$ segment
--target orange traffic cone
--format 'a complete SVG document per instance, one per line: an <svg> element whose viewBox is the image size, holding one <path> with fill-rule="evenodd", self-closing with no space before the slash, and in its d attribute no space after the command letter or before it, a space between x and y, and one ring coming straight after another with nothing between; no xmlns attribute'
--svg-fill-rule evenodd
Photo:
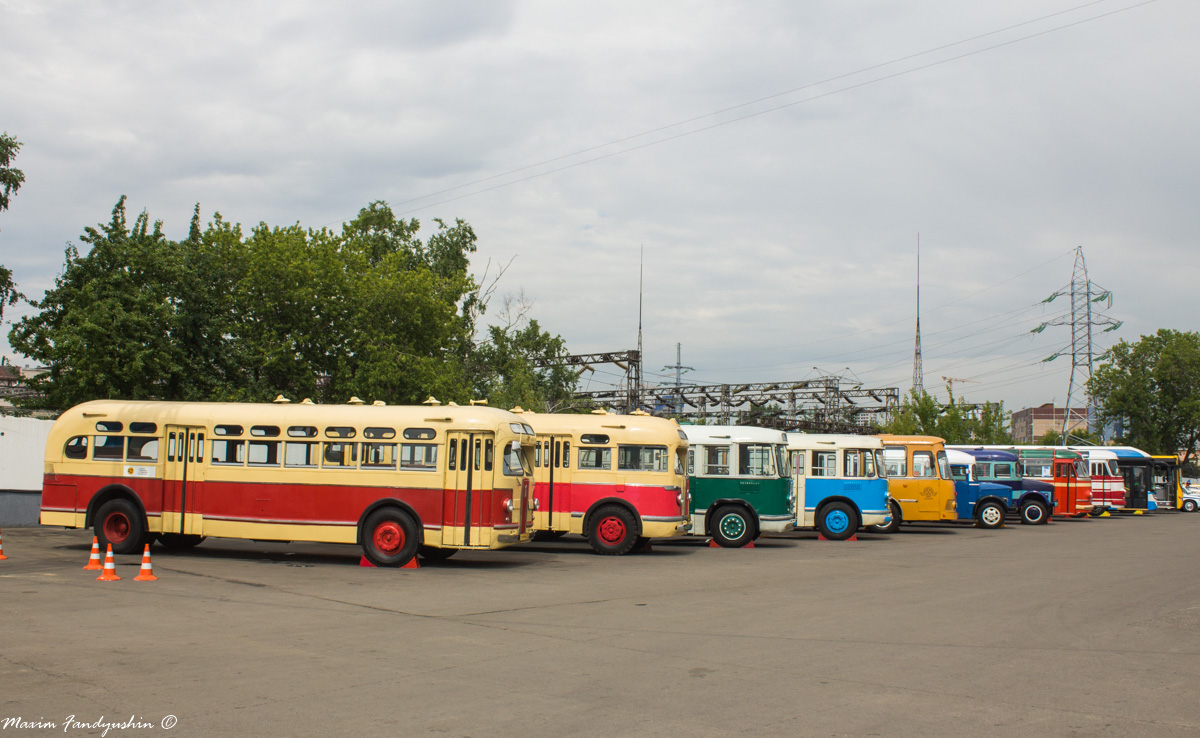
<svg viewBox="0 0 1200 738"><path fill-rule="evenodd" d="M133 579L136 581L155 581L159 578L154 575L150 555L150 545L147 543L144 550L141 566L141 570L138 576Z"/></svg>
<svg viewBox="0 0 1200 738"><path fill-rule="evenodd" d="M103 571L96 581L119 581L121 578L115 573L115 564L111 544L108 544L105 558Z"/></svg>
<svg viewBox="0 0 1200 738"><path fill-rule="evenodd" d="M103 570L98 544L98 538L94 536L88 563L83 569L86 570Z"/></svg>
<svg viewBox="0 0 1200 738"><path fill-rule="evenodd" d="M0 560L6 560L8 557L4 555L3 551L2 532L0 532Z"/></svg>

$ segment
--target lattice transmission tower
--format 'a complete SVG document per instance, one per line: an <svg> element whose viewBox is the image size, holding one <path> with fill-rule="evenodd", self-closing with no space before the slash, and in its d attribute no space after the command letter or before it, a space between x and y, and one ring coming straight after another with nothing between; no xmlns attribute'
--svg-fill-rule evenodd
<svg viewBox="0 0 1200 738"><path fill-rule="evenodd" d="M1073 426L1072 420L1079 421L1078 417L1073 418L1071 410L1073 400L1085 392L1087 383L1091 376L1095 355L1092 335L1097 332L1109 332L1117 330L1124 323L1107 315L1102 311L1112 306L1112 293L1089 280L1082 245L1075 249L1075 260L1071 283L1048 297L1043 303L1048 303L1061 296L1070 295L1071 307L1069 315L1044 322L1032 332L1039 332L1048 326L1069 325L1071 329L1071 341L1070 352L1072 364L1061 434L1066 444L1069 431ZM1087 421L1089 429L1095 429L1096 407L1089 395L1087 403ZM1052 361L1065 353L1060 351L1044 361Z"/></svg>
<svg viewBox="0 0 1200 738"><path fill-rule="evenodd" d="M912 390L915 396L924 394L923 381L923 364L920 329L919 273L919 233L917 239L917 265L916 288L916 327L912 386Z"/></svg>

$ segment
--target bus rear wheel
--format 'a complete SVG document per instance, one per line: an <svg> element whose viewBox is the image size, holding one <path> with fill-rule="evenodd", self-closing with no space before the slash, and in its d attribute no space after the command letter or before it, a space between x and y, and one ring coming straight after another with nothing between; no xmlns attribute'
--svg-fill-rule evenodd
<svg viewBox="0 0 1200 738"><path fill-rule="evenodd" d="M976 514L979 527L987 529L994 529L1002 526L1004 519L1004 511L1000 504L993 502L986 502L979 506Z"/></svg>
<svg viewBox="0 0 1200 738"><path fill-rule="evenodd" d="M1198 508L1197 501L1188 499L1184 501L1182 506L1182 510L1186 512L1196 512Z"/></svg>
<svg viewBox="0 0 1200 738"><path fill-rule="evenodd" d="M1045 504L1035 501L1028 501L1021 506L1020 511L1022 523L1031 525L1044 524L1048 522L1048 510Z"/></svg>
<svg viewBox="0 0 1200 738"><path fill-rule="evenodd" d="M851 507L843 502L834 501L821 508L816 520L816 526L820 534L830 540L840 541L848 539L856 533L858 528L857 515Z"/></svg>
<svg viewBox="0 0 1200 738"><path fill-rule="evenodd" d="M891 502L889 505L891 516L891 520L886 524L879 524L870 526L867 528L870 532L890 534L898 531L902 520L901 509L897 503Z"/></svg>
<svg viewBox="0 0 1200 738"><path fill-rule="evenodd" d="M713 539L718 545L728 548L742 548L751 542L755 536L754 531L754 524L744 509L736 506L730 505L716 509L711 527L711 534Z"/></svg>
<svg viewBox="0 0 1200 738"><path fill-rule="evenodd" d="M372 563L380 567L397 567L405 565L416 556L420 543L418 526L408 513L394 508L381 508L368 515L363 529L362 544L364 556Z"/></svg>
<svg viewBox="0 0 1200 738"><path fill-rule="evenodd" d="M635 521L627 509L616 505L610 505L598 509L590 518L586 535L588 542L597 553L605 555L623 555L631 551L638 539L638 531Z"/></svg>
<svg viewBox="0 0 1200 738"><path fill-rule="evenodd" d="M94 532L100 547L104 548L111 543L114 554L129 554L141 552L143 543L146 539L146 530L141 514L135 505L127 499L119 498L104 503L97 511L94 524Z"/></svg>

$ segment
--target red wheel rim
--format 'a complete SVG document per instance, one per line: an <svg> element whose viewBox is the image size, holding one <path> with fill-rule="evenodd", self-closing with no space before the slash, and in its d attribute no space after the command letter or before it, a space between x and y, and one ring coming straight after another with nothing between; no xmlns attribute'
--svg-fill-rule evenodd
<svg viewBox="0 0 1200 738"><path fill-rule="evenodd" d="M626 527L622 520L616 517L607 517L602 519L598 527L598 532L600 537L606 544L613 545L620 543L626 537Z"/></svg>
<svg viewBox="0 0 1200 738"><path fill-rule="evenodd" d="M396 554L404 545L405 539L404 532L400 525L393 521L386 521L377 526L373 533L373 542L376 549L386 554Z"/></svg>
<svg viewBox="0 0 1200 738"><path fill-rule="evenodd" d="M111 543L119 543L124 541L129 537L131 527L129 519L126 515L119 513L113 513L105 518L103 529L106 540Z"/></svg>

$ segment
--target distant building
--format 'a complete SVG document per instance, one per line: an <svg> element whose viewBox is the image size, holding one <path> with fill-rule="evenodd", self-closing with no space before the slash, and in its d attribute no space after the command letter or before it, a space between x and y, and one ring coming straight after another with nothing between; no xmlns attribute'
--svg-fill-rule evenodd
<svg viewBox="0 0 1200 738"><path fill-rule="evenodd" d="M43 367L23 367L8 363L0 357L0 406L12 406L11 399L21 397L35 397L39 395L26 385L26 380L44 373L48 370Z"/></svg>
<svg viewBox="0 0 1200 738"><path fill-rule="evenodd" d="M1037 442L1049 431L1061 432L1064 420L1068 412L1066 408L1056 407L1050 402L1035 408L1028 408L1013 412L1011 418L1011 430L1014 443L1021 444L1031 444ZM1069 431L1088 431L1087 408L1070 408Z"/></svg>

